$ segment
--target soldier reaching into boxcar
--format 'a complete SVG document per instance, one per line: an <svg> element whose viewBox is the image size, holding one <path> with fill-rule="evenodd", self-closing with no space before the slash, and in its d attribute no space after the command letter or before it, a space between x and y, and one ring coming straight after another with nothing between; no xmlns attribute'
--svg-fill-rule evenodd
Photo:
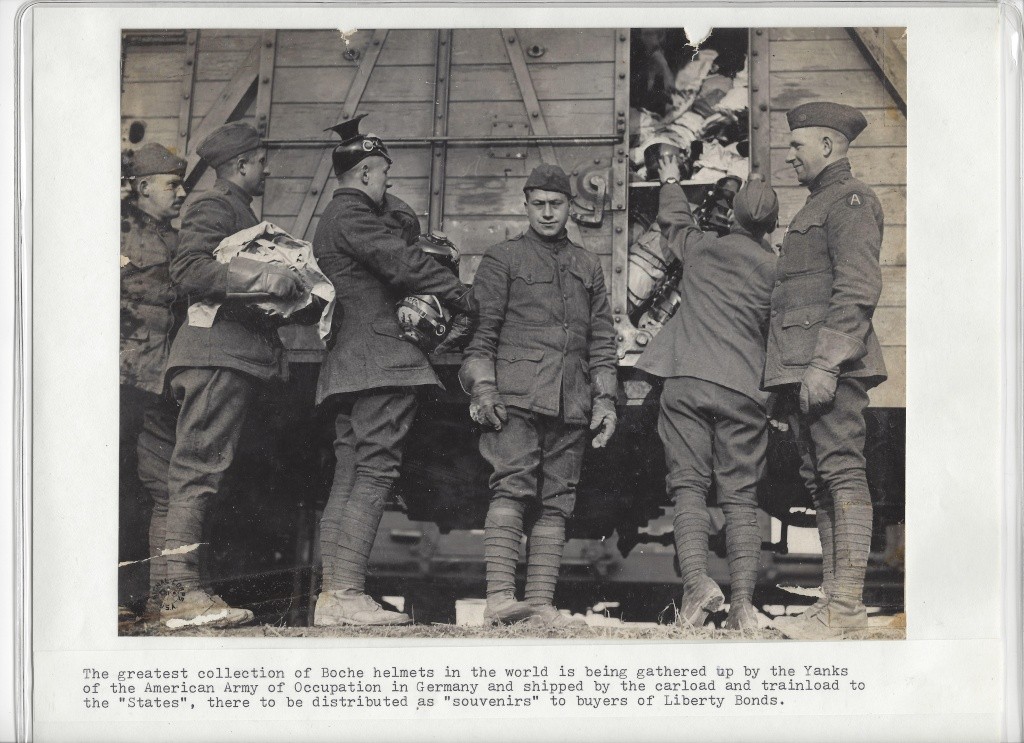
<svg viewBox="0 0 1024 743"><path fill-rule="evenodd" d="M571 193L568 178L559 167L545 164L533 169L524 189L530 228L524 235L489 248L481 261L473 285L480 311L479 326L466 350L459 378L471 396L471 417L487 429L480 436L480 453L492 465L491 500L485 524L485 551L487 586L486 618L493 622L511 622L528 619L555 626L571 622L552 605L564 546L566 520L572 516L588 428L598 431L592 446L604 447L615 429L616 363L615 335L601 267L597 257L568 240L566 231ZM515 599L515 574L524 528L529 537L525 602Z"/></svg>
<svg viewBox="0 0 1024 743"><path fill-rule="evenodd" d="M756 487L764 472L767 440L766 394L759 389L765 358L765 341L776 258L763 242L764 235L774 230L779 208L776 193L761 180L749 180L734 197L734 222L728 235L701 232L693 217L683 189L678 185L679 167L674 155L666 154L660 160L661 191L658 218L667 246L682 263L681 305L639 360L636 367L664 379L658 429L665 450L668 488L675 504L674 523L675 542L684 588L679 614L682 624L699 627L724 601L723 593L708 573L708 538L711 525L706 500L713 483L726 520L726 543L730 572L731 603L726 628L737 630L756 630L759 624L751 601L758 571L761 538L756 517Z"/></svg>
<svg viewBox="0 0 1024 743"><path fill-rule="evenodd" d="M186 323L177 334L169 357L167 374L174 397L180 403L177 438L169 469L169 505L166 518L165 550L175 552L166 556L168 589L161 612L162 622L177 620L210 626L230 626L252 620L250 610L231 607L201 585L198 557L205 519L213 498L219 494L225 473L233 461L244 421L264 383L284 376L285 369L277 322L252 305L233 300L222 305L211 327L199 327ZM300 278L283 266L237 257L226 263L217 262L213 251L224 238L259 223L250 206L253 197L264 192L266 152L254 127L241 123L229 123L217 129L199 144L196 151L217 173L213 187L190 200L183 213L178 247L171 265L171 276L192 302L207 299L222 302L229 293L269 294L286 300L305 290Z"/></svg>
<svg viewBox="0 0 1024 743"><path fill-rule="evenodd" d="M165 394L164 371L173 337L181 318L180 294L172 284L169 266L179 236L171 223L178 215L186 194L182 184L187 162L157 143L148 143L136 151L123 153L124 213L121 238L120 296L120 484L121 500L120 527L122 548L138 540L133 528L139 526L141 507L136 501L137 483L152 500L149 534L150 601L146 605L146 615L159 613L156 589L162 580L163 562L159 557L163 547L164 520L167 506L167 469L174 444L177 408ZM125 593L123 570L120 593Z"/></svg>
<svg viewBox="0 0 1024 743"><path fill-rule="evenodd" d="M385 610L364 592L370 553L386 502L399 475L405 439L416 415L418 387L441 385L422 350L404 339L395 310L396 303L408 294L431 294L454 310L473 314L468 287L408 239L419 227L401 216L400 203L386 198L391 161L385 144L376 136L358 134L360 115L335 128L344 140L333 152L333 165L339 184L317 227L313 243L316 260L335 285L337 296L333 344L321 368L315 400L334 415L336 466L331 491L319 526L324 582L315 607L315 626L407 624L411 619L404 613Z"/></svg>
<svg viewBox="0 0 1024 743"><path fill-rule="evenodd" d="M883 225L882 207L871 189L851 175L848 146L868 124L855 108L830 102L812 102L797 107L786 113L791 132L787 162L794 167L798 180L811 191L809 197L788 228L778 263L778 275L771 302L771 318L764 382L765 389L778 390L791 412L790 420L801 449L801 474L814 499L823 558L823 597L799 617L778 619L774 625L788 637L796 639L832 639L867 625L863 589L872 531L872 507L865 472L865 409L868 403L867 390L887 378L881 348L871 324L882 286L879 260Z"/></svg>

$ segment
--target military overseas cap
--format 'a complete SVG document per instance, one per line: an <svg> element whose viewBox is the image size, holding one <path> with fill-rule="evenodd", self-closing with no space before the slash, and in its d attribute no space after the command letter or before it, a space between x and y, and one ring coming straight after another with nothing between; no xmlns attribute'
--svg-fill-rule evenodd
<svg viewBox="0 0 1024 743"><path fill-rule="evenodd" d="M847 105L830 102L819 101L803 104L792 109L787 112L787 120L791 130L807 127L826 127L840 132L851 142L867 127L867 122L863 114L857 109Z"/></svg>
<svg viewBox="0 0 1024 743"><path fill-rule="evenodd" d="M248 124L240 122L233 122L221 126L205 138L196 149L197 154L211 166L216 168L237 156L258 148L261 144L260 136L256 129Z"/></svg>
<svg viewBox="0 0 1024 743"><path fill-rule="evenodd" d="M372 156L382 156L389 164L393 162L389 156L387 148L382 139L373 134L359 134L359 123L368 114L361 114L348 120L339 123L323 131L335 131L342 139L341 143L331 152L335 174L340 175L346 172L363 160Z"/></svg>
<svg viewBox="0 0 1024 743"><path fill-rule="evenodd" d="M752 179L739 189L733 201L734 220L742 227L750 231L767 230L772 230L776 226L779 210L779 203L775 191L761 179Z"/></svg>
<svg viewBox="0 0 1024 743"><path fill-rule="evenodd" d="M170 152L167 148L157 143L148 143L134 151L128 151L123 155L126 175L137 178L157 174L170 174L184 176L187 165L187 161Z"/></svg>
<svg viewBox="0 0 1024 743"><path fill-rule="evenodd" d="M523 189L525 194L534 189L562 193L571 199L572 193L568 176L559 166L546 163L542 163L533 169Z"/></svg>

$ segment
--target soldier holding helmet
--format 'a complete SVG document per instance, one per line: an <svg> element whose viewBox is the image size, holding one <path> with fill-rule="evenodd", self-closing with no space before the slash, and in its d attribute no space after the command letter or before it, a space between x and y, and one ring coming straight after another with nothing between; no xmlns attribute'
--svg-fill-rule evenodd
<svg viewBox="0 0 1024 743"><path fill-rule="evenodd" d="M430 294L453 310L472 313L469 291L451 272L406 239L414 225L396 217L394 200L387 199L388 175L392 160L382 139L358 133L359 116L334 127L343 141L333 152L333 165L339 184L318 225L313 242L317 262L337 288L337 303L333 327L334 341L321 368L315 401L334 416L336 465L331 492L319 526L323 568L323 586L315 607L316 626L405 624L411 620L405 613L386 610L365 593L366 574L371 550L385 504L398 477L406 437L416 415L418 388L441 384L422 350L406 339L394 308L405 295Z"/></svg>

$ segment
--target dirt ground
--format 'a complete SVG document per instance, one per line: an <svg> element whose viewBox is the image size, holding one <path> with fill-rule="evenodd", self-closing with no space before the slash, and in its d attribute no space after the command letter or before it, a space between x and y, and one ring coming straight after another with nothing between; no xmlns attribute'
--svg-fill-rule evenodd
<svg viewBox="0 0 1024 743"><path fill-rule="evenodd" d="M170 631L158 626L141 624L122 629L122 634L185 637L218 637L323 638L327 637L380 639L385 638L403 638L448 640L471 639L520 640L537 639L604 641L638 640L655 641L759 641L784 639L778 631L770 628L747 632L733 632L706 627L701 629L683 628L676 624L595 626L567 629L542 628L524 623L507 627L474 627L443 624L363 628L292 627L261 625L229 629L191 628ZM897 640L906 638L904 615L893 617L874 617L868 629L850 634L847 639L864 640Z"/></svg>

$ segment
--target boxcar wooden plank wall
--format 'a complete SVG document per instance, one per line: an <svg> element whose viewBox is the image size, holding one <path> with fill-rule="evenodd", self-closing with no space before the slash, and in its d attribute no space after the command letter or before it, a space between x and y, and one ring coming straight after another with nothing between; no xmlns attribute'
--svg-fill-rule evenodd
<svg viewBox="0 0 1024 743"><path fill-rule="evenodd" d="M336 123L359 67L373 41L371 29L344 36L337 31L301 30L279 32L269 125L269 140L322 141L335 137L324 129ZM377 134L388 140L431 135L436 32L429 30L391 30L387 34L359 102L358 113L368 113L361 130ZM265 218L288 228L295 228L294 222L325 148L275 146L268 161L272 174L265 200ZM425 146L391 148L396 163L391 168L392 192L409 203L422 218L426 214L429 178L429 147ZM321 190L313 217L304 233L310 239L336 185L332 175Z"/></svg>
<svg viewBox="0 0 1024 743"><path fill-rule="evenodd" d="M614 133L615 29L550 30L517 29L516 42L525 53L526 65L549 135L584 137ZM522 144L478 146L453 145L448 148L445 187L444 228L464 255L463 277L470 281L484 249L526 229L522 189L530 170L541 162L540 148L535 144ZM462 29L453 33L450 106L448 134L452 137L525 137L531 133L531 120L505 46L510 43L498 29ZM560 164L570 173L596 162L607 168L611 164L612 145L553 145ZM600 254L606 273L610 272L611 232L609 214L600 228L585 228L589 246Z"/></svg>
<svg viewBox="0 0 1024 743"><path fill-rule="evenodd" d="M881 201L886 221L882 249L883 293L873 321L882 345L890 379L871 392L872 405L884 407L905 406L906 188L906 120L880 78L844 28L815 29L789 28L769 30L770 45L769 76L771 108L771 178L780 198L780 228L772 242L781 242L784 229L805 201L808 193L796 180L792 168L785 163L789 129L784 116L790 108L810 100L833 100L861 108L870 124L850 149L854 174L873 188ZM886 31L903 51L907 42L900 28Z"/></svg>
<svg viewBox="0 0 1024 743"><path fill-rule="evenodd" d="M126 43L123 52L121 110L121 148L137 147L148 142L156 142L174 148L179 138L179 117L182 92L181 87L186 51L185 35L181 34L181 41L156 44ZM129 139L129 130L134 122L140 122L135 131L142 133L142 137L136 141Z"/></svg>

